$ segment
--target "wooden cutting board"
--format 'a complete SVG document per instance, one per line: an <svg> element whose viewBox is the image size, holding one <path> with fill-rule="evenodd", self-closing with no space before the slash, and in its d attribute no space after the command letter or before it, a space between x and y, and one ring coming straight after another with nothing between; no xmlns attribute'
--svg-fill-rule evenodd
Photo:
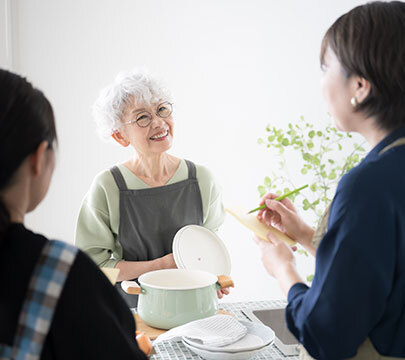
<svg viewBox="0 0 405 360"><path fill-rule="evenodd" d="M265 241L269 241L267 238L267 233L270 231L280 239L284 241L291 246L296 244L296 242L277 229L271 225L267 226L257 219L257 214L248 214L248 210L242 207L233 207L225 209L228 213L235 217L238 221L256 234L260 238Z"/></svg>
<svg viewBox="0 0 405 360"><path fill-rule="evenodd" d="M116 282L119 274L120 270L116 268L110 268L102 267L101 270L103 272L113 285L115 285Z"/></svg>
<svg viewBox="0 0 405 360"><path fill-rule="evenodd" d="M139 316L138 314L134 314L134 317L136 321L136 330L144 332L151 340L155 340L158 336L166 332L168 330L159 329L151 327L144 322ZM231 315L233 315L228 312L223 310L219 310L218 314Z"/></svg>

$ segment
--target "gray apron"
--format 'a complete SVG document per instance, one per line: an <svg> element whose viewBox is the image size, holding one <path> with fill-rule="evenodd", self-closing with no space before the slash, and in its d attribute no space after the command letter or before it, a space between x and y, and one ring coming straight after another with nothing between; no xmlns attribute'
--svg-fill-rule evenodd
<svg viewBox="0 0 405 360"><path fill-rule="evenodd" d="M356 355L349 359L356 360L392 360L396 359L399 360L404 358L381 356L377 351L368 337L363 344L361 344L358 350ZM331 205L329 205L319 222L318 226L316 230L312 241L314 246L318 247L320 242L327 231L327 228L329 220ZM400 138L395 141L381 150L378 155L380 155L392 148L398 146L405 145L405 138ZM307 352L301 344L300 349L300 360L314 360Z"/></svg>
<svg viewBox="0 0 405 360"><path fill-rule="evenodd" d="M195 165L186 159L188 170L188 179L175 183L163 186L145 189L135 190L128 189L124 179L118 167L112 167L111 172L119 189L119 204L120 220L118 232L118 238L123 250L123 260L128 261L148 261L162 257L172 252L172 244L174 236L179 229L190 224L203 225L202 199L197 178ZM116 286L131 309L137 306L138 296L126 294L121 288L120 283Z"/></svg>

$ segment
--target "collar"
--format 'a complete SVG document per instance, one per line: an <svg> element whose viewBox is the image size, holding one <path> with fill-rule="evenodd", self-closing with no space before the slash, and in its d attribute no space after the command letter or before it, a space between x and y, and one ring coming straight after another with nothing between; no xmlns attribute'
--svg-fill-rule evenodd
<svg viewBox="0 0 405 360"><path fill-rule="evenodd" d="M401 127L393 131L377 144L369 153L365 158L366 161L374 159L378 157L380 151L401 137L405 137L405 127Z"/></svg>

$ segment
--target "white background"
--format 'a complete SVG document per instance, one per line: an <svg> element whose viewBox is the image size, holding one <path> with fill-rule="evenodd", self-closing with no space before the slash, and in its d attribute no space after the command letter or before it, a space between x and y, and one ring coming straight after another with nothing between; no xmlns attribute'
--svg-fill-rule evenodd
<svg viewBox="0 0 405 360"><path fill-rule="evenodd" d="M320 80L319 53L321 40L326 30L341 14L364 2L349 0L330 1L210 0L201 1L183 0L0 0L1 65L22 74L44 91L54 107L59 137L58 163L51 188L44 202L26 220L27 226L52 238L73 242L76 219L81 202L96 173L131 156L129 152L113 144L104 143L97 137L90 110L100 88L110 83L120 70L142 67L163 78L174 93L176 129L175 145L170 153L209 166L222 186L225 205L238 203L253 207L258 201L257 185L262 183L264 176L277 169L277 162L266 148L257 144L257 139L265 135L265 126L269 124L282 127L303 115L314 124L321 125L328 121L327 111L321 97L319 85ZM272 299L283 298L276 282L266 274L250 232L228 216L220 232L232 257L232 275L237 286L225 301ZM297 261L304 277L312 272L313 263L301 256ZM9 33L5 21L7 4L11 4ZM6 38L13 39L7 53Z"/></svg>

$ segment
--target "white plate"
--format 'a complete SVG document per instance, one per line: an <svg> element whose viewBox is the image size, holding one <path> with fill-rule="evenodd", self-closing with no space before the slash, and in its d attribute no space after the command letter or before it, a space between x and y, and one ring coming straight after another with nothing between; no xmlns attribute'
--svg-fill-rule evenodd
<svg viewBox="0 0 405 360"><path fill-rule="evenodd" d="M251 351L257 350L269 345L273 342L275 338L275 334L273 330L267 326L260 323L256 323L248 321L240 321L247 329L247 335L238 341L232 344L226 346L218 347L204 345L200 341L187 338L188 337L183 337L183 341L185 342L194 348L198 348L205 351L227 353L233 353Z"/></svg>
<svg viewBox="0 0 405 360"><path fill-rule="evenodd" d="M183 340L183 344L191 351L202 357L203 359L212 360L244 360L249 359L264 350L267 347L263 347L260 349L233 353L227 352L213 352L195 347L192 346Z"/></svg>
<svg viewBox="0 0 405 360"><path fill-rule="evenodd" d="M201 226L195 225L189 225L180 229L176 234L173 241L173 254L175 262L178 268L206 271L216 275L230 275L231 269L231 263L229 254L222 240L213 232Z"/></svg>

